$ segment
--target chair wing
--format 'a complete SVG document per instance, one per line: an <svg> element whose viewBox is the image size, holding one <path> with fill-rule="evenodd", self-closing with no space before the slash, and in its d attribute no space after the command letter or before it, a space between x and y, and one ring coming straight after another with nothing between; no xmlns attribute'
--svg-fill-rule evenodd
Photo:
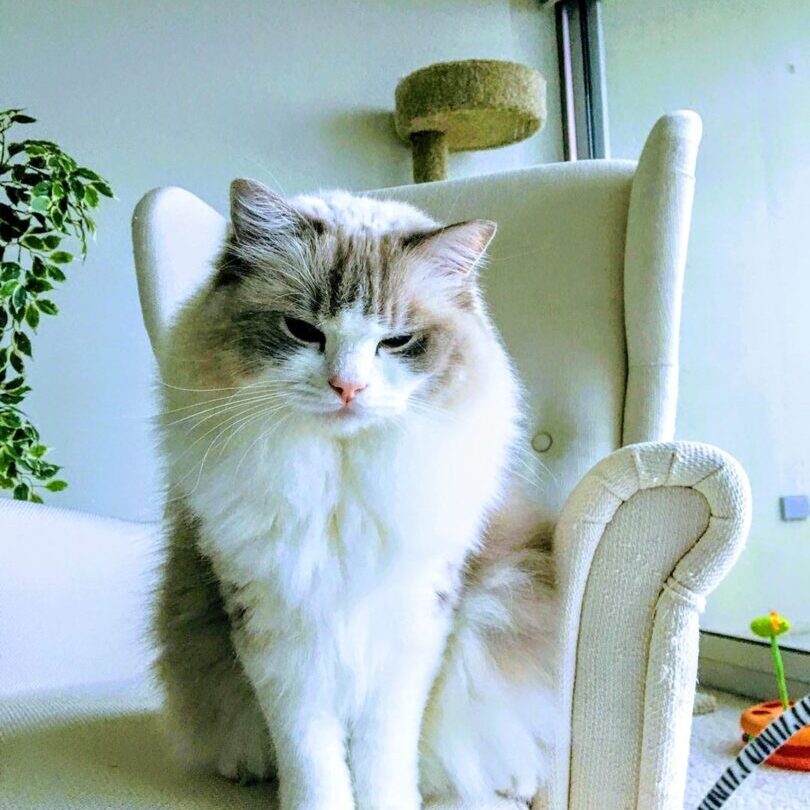
<svg viewBox="0 0 810 810"><path fill-rule="evenodd" d="M177 187L163 187L151 191L142 198L135 209L132 223L134 252L140 298L145 325L157 359L161 365L161 346L170 323L183 303L196 292L210 275L213 262L223 243L227 229L227 221L216 211L192 193Z"/></svg>

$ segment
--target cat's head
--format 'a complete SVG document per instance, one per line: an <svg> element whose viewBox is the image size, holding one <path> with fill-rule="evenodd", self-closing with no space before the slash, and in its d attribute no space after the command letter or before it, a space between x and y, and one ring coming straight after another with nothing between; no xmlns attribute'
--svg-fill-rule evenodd
<svg viewBox="0 0 810 810"><path fill-rule="evenodd" d="M245 390L271 391L275 408L311 418L335 433L346 433L412 412L439 410L469 373L476 341L488 333L477 284L477 272L496 227L492 222L477 220L442 227L411 206L341 193L284 200L259 183L237 179L231 189L231 233L218 262L209 297L214 306L207 357L211 366L227 372Z"/></svg>

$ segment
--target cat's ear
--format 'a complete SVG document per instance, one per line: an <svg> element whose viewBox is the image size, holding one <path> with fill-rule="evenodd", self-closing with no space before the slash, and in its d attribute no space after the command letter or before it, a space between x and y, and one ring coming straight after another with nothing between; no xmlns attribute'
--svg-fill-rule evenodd
<svg viewBox="0 0 810 810"><path fill-rule="evenodd" d="M270 257L299 252L301 242L312 233L314 225L280 196L261 183L248 179L236 179L231 184L230 191L231 213L231 233L218 263L217 282L220 286L236 282L248 276L254 268Z"/></svg>
<svg viewBox="0 0 810 810"><path fill-rule="evenodd" d="M471 220L442 227L431 231L414 234L406 238L405 243L406 248L429 260L442 270L469 277L480 263L497 230L497 223L486 220Z"/></svg>
<svg viewBox="0 0 810 810"><path fill-rule="evenodd" d="M263 184L255 180L240 178L233 181L230 187L230 209L233 232L237 243L248 242L257 240L266 241L273 234L297 229L303 218L285 200Z"/></svg>

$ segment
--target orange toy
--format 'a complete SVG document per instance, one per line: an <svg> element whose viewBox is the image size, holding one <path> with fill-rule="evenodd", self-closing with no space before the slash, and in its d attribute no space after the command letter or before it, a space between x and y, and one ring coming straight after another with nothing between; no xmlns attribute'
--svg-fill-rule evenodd
<svg viewBox="0 0 810 810"><path fill-rule="evenodd" d="M773 766L795 770L810 771L810 726L806 726L793 735L788 741L766 759L766 763ZM756 736L769 724L783 713L784 709L781 701L769 701L749 707L741 716L741 725L744 732L742 741L747 742L752 738ZM794 706L796 701L791 701L789 705Z"/></svg>
<svg viewBox="0 0 810 810"><path fill-rule="evenodd" d="M748 708L741 717L744 743L758 736L762 730L796 703L789 700L783 664L777 638L790 630L791 622L773 609L768 615L758 617L751 622L750 628L755 635L769 640L773 659L780 700L764 702ZM779 767L796 770L810 771L810 726L805 726L766 759L766 763Z"/></svg>
<svg viewBox="0 0 810 810"><path fill-rule="evenodd" d="M750 736L749 732L745 733L746 744L699 804L698 810L719 810L732 795L763 761L797 770L807 770L810 763L807 753L810 749L800 736L810 725L810 694L789 705L776 701L760 704L749 709L742 717L743 727L750 720L752 724L748 728L757 736Z"/></svg>

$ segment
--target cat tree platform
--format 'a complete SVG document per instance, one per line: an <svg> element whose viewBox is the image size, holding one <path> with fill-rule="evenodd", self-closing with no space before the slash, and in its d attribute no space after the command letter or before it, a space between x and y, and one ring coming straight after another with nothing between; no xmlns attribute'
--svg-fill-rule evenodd
<svg viewBox="0 0 810 810"><path fill-rule="evenodd" d="M546 82L539 72L522 64L495 60L466 60L434 64L411 73L398 83L395 94L395 125L398 135L413 147L413 179L416 183L445 179L447 172L447 156L449 151L482 150L511 144L525 139L540 129L546 120Z"/></svg>

